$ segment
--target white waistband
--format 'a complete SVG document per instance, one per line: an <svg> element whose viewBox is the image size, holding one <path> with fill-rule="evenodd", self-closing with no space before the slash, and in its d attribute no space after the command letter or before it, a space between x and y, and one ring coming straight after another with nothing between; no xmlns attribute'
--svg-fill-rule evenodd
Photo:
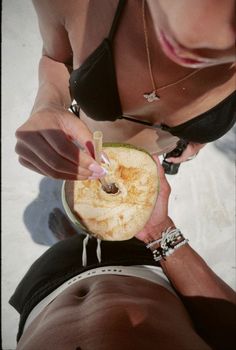
<svg viewBox="0 0 236 350"><path fill-rule="evenodd" d="M75 283L84 279L99 275L107 275L112 274L117 275L130 276L142 278L158 284L169 290L171 292L176 296L177 296L169 282L167 278L160 267L158 267L147 265L136 265L132 266L112 266L98 267L84 272L68 280L61 285L52 292L42 300L33 308L28 317L24 326L24 332L29 325L48 304L67 288Z"/></svg>

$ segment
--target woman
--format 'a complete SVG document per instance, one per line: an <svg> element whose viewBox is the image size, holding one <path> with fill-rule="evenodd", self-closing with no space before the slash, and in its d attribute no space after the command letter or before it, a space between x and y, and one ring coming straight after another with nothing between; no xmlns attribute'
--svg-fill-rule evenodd
<svg viewBox="0 0 236 350"><path fill-rule="evenodd" d="M93 158L91 149L92 131L99 129L103 131L106 141L123 141L146 148L152 153L162 154L174 148L179 137L186 140L188 145L182 156L170 160L178 163L187 159L195 154L208 142L214 141L224 134L233 126L236 117L235 66L235 1L193 0L172 1L168 0L128 0L91 1L33 0L38 15L40 29L43 40L43 52L39 67L39 90L30 117L16 132L17 140L16 151L19 155L19 162L30 169L50 177L66 179L77 179L98 178L104 175L104 169L97 164ZM78 104L71 108L80 118L67 111L73 98Z"/></svg>
<svg viewBox="0 0 236 350"><path fill-rule="evenodd" d="M114 350L122 349L137 350L147 349L182 350L235 350L235 292L217 276L188 243L168 215L168 200L170 189L162 168L157 161L160 176L161 190L151 217L136 237L126 241L102 241L100 254L98 254L96 238L91 238L85 245L86 237L81 234L59 242L46 251L30 268L22 280L11 298L10 303L20 314L19 331L17 337L18 344L17 349L72 350ZM87 263L82 265L83 255L87 255ZM172 233L166 229L172 227ZM146 248L144 242L149 244Z"/></svg>

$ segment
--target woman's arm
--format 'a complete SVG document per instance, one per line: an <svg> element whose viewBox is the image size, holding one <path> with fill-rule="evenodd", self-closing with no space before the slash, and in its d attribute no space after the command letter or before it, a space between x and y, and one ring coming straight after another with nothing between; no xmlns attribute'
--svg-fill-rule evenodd
<svg viewBox="0 0 236 350"><path fill-rule="evenodd" d="M66 14L65 9L65 4L60 0L53 1L51 0L32 0L37 14L39 27L43 43L42 57L39 66L39 86L38 93L33 110L42 107L53 104L57 104L61 107L69 107L71 100L68 87L69 74L68 71L67 66L73 66L73 54L65 24L65 18Z"/></svg>
<svg viewBox="0 0 236 350"><path fill-rule="evenodd" d="M196 296L201 297L221 299L234 303L236 302L236 293L221 279L214 273L206 263L194 250L188 243L178 249L172 254L161 260L160 263L166 275L172 284L181 296L192 297Z"/></svg>
<svg viewBox="0 0 236 350"><path fill-rule="evenodd" d="M171 254L161 259L160 263L163 270L185 305L194 323L196 329L201 337L214 349L222 349L220 350L234 349L236 344L235 334L236 316L236 294L223 280L218 277L201 257L193 250L189 244L184 244L178 248ZM173 222L168 216L168 200L170 192L170 187L165 177L163 169L158 161L158 165L160 180L160 191L155 208L150 219L142 231L136 237L147 243L161 238L163 231L170 227L176 228ZM150 248L153 250L159 245ZM222 259L224 259L224 254L222 251Z"/></svg>
<svg viewBox="0 0 236 350"><path fill-rule="evenodd" d="M214 349L226 350L231 349L235 349L236 343L235 327L236 325L236 293L221 279L215 274L201 257L187 244L178 249L171 255L160 261L162 268L169 280L176 290L184 303L193 321L195 327L200 336Z"/></svg>
<svg viewBox="0 0 236 350"><path fill-rule="evenodd" d="M104 171L95 161L90 155L89 151L86 145L92 141L92 134L85 124L67 110L71 101L69 90L69 75L67 67L72 65L72 50L70 44L69 37L65 25L66 2L61 0L33 0L38 17L40 30L43 41L43 52L39 67L39 85L37 94L33 108L29 118L24 124L17 129L16 134L17 139L16 150L19 156L19 162L24 166L43 175L59 179L78 180L83 180L88 178L89 176L100 177L104 175ZM82 147L83 151L77 146L73 140Z"/></svg>
<svg viewBox="0 0 236 350"><path fill-rule="evenodd" d="M39 84L37 94L32 111L31 110L31 115L41 110L48 108L57 108L66 110L70 106L71 102L71 98L69 92L68 86L69 76L68 71L65 64L57 61L49 57L45 54L43 54L40 60L39 65Z"/></svg>

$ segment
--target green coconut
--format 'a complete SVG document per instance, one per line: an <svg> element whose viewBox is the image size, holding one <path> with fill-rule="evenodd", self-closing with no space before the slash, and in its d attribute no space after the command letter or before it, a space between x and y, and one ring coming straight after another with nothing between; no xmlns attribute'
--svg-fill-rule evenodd
<svg viewBox="0 0 236 350"><path fill-rule="evenodd" d="M152 212L157 198L159 186L159 182L156 163L150 154L146 151L128 144L112 143L104 143L103 148L110 161L110 165L104 164L109 173L105 178L107 183L115 185L115 193L110 193L105 190L99 180L71 181L65 181L63 185L62 194L62 200L66 211L70 219L84 231L102 240L127 240L135 236L144 227Z"/></svg>

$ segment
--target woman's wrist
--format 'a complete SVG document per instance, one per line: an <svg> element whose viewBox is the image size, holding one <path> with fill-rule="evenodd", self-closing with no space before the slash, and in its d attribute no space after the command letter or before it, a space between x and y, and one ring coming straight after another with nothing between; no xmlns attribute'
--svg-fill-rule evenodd
<svg viewBox="0 0 236 350"><path fill-rule="evenodd" d="M186 239L178 228L176 228L172 220L171 219L165 221L165 225L161 226L163 227L167 227L165 229L161 230L155 238L147 243L146 247L151 250L153 255L153 259L157 262L162 260L166 260L166 258L173 254L177 250L188 243L188 239Z"/></svg>
<svg viewBox="0 0 236 350"><path fill-rule="evenodd" d="M155 239L160 239L162 237L162 233L169 228L174 228L176 227L174 223L170 217L168 215L165 220L164 220L159 224L156 226L154 232L153 237L155 237Z"/></svg>
<svg viewBox="0 0 236 350"><path fill-rule="evenodd" d="M43 81L45 82L40 82L39 88L37 94L31 114L33 114L45 109L64 110L68 110L71 104L71 99L68 93L63 91L60 91L56 85L52 82L48 81Z"/></svg>
<svg viewBox="0 0 236 350"><path fill-rule="evenodd" d="M60 103L51 101L46 101L48 102L39 103L35 103L35 105L34 105L30 115L31 116L35 115L37 113L61 113L68 112L68 108L67 106Z"/></svg>

